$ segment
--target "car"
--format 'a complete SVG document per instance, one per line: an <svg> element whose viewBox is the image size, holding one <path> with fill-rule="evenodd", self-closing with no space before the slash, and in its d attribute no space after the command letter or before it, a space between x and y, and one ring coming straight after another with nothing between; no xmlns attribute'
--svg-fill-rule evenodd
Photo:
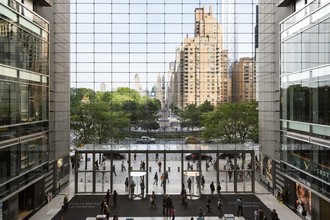
<svg viewBox="0 0 330 220"><path fill-rule="evenodd" d="M192 136L189 136L185 138L185 144L197 144L201 143L201 140Z"/></svg>
<svg viewBox="0 0 330 220"><path fill-rule="evenodd" d="M207 154L193 153L186 153L188 154L184 154L186 155L184 156L186 160L199 160L200 155L201 156L201 160L209 160L211 157L212 156Z"/></svg>
<svg viewBox="0 0 330 220"><path fill-rule="evenodd" d="M115 159L125 159L125 155L119 153L113 152L112 154L112 158ZM103 154L106 158L111 159L111 153L103 153Z"/></svg>
<svg viewBox="0 0 330 220"><path fill-rule="evenodd" d="M137 139L136 143L139 144L143 143L146 144L155 144L156 140L155 138L151 138L147 136L142 136L141 138Z"/></svg>
<svg viewBox="0 0 330 220"><path fill-rule="evenodd" d="M233 159L235 154L233 153L223 153L219 154L219 159L227 159L228 158ZM239 154L236 155L239 156Z"/></svg>

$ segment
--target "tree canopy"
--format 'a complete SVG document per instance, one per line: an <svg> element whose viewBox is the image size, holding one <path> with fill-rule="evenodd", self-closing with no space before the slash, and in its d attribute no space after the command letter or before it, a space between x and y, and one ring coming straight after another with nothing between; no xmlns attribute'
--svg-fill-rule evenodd
<svg viewBox="0 0 330 220"><path fill-rule="evenodd" d="M202 135L204 139L220 138L222 143L243 143L252 140L257 143L258 139L258 119L257 102L247 102L245 103L225 103L221 105L217 106L216 110L206 113L202 114L202 124L204 128Z"/></svg>

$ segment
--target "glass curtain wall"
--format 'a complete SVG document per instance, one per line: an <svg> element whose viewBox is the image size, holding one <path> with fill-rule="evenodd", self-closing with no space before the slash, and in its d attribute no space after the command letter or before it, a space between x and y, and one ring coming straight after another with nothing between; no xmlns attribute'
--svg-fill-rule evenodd
<svg viewBox="0 0 330 220"><path fill-rule="evenodd" d="M251 172L252 153L245 155L233 151L248 143L256 143L258 139L258 114L256 98L256 76L255 53L256 49L257 1L225 0L176 1L92 0L71 0L71 134L73 147L82 150L87 149L89 145L103 145L103 149L92 150L85 154L72 156L72 162L79 162L77 186L77 192L104 192L108 190L138 198L151 193L180 193L182 189L188 190L188 181L192 197L197 198L204 194L211 194L210 184L220 185L224 192L252 191ZM231 153L226 153L227 145L230 145ZM146 185L142 194L141 183Z"/></svg>

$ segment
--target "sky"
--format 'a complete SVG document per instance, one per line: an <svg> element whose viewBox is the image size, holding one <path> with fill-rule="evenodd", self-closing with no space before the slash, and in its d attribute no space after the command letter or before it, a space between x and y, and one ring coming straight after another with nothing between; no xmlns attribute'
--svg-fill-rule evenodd
<svg viewBox="0 0 330 220"><path fill-rule="evenodd" d="M207 13L211 4L214 16L219 22L223 19L221 13L221 0L111 0L71 0L71 86L90 88L98 91L102 82L106 83L106 90L112 90L124 86L134 88L134 76L138 73L142 88L149 90L155 85L158 76L168 72L170 62L174 62L176 49L187 35L192 38L194 31L194 9L205 6ZM245 0L236 0L236 33L237 57L253 57L254 45L255 8L257 1Z"/></svg>

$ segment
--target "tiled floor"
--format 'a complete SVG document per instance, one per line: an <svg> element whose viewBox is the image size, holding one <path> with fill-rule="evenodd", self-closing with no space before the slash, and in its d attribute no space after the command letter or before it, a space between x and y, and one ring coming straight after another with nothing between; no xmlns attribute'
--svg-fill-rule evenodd
<svg viewBox="0 0 330 220"><path fill-rule="evenodd" d="M71 175L70 180L70 184L61 191L57 196L53 198L51 202L47 204L33 216L29 219L34 220L46 219L48 220L52 219L61 208L63 200L64 194L68 193L70 198L74 196L74 182L73 175ZM271 209L276 209L280 219L283 220L300 220L300 217L294 213L287 207L284 205L279 203L273 195L266 191L267 190L256 181L256 194L259 198L265 205ZM133 220L162 220L166 219L167 220L171 218L166 217L137 217ZM176 217L176 220L190 220L190 217L194 217L194 220L198 218L195 216L188 216L186 217ZM207 217L206 220L214 220L219 219L218 217ZM236 220L243 220L243 217L235 217ZM125 217L121 217L118 219L126 219Z"/></svg>

